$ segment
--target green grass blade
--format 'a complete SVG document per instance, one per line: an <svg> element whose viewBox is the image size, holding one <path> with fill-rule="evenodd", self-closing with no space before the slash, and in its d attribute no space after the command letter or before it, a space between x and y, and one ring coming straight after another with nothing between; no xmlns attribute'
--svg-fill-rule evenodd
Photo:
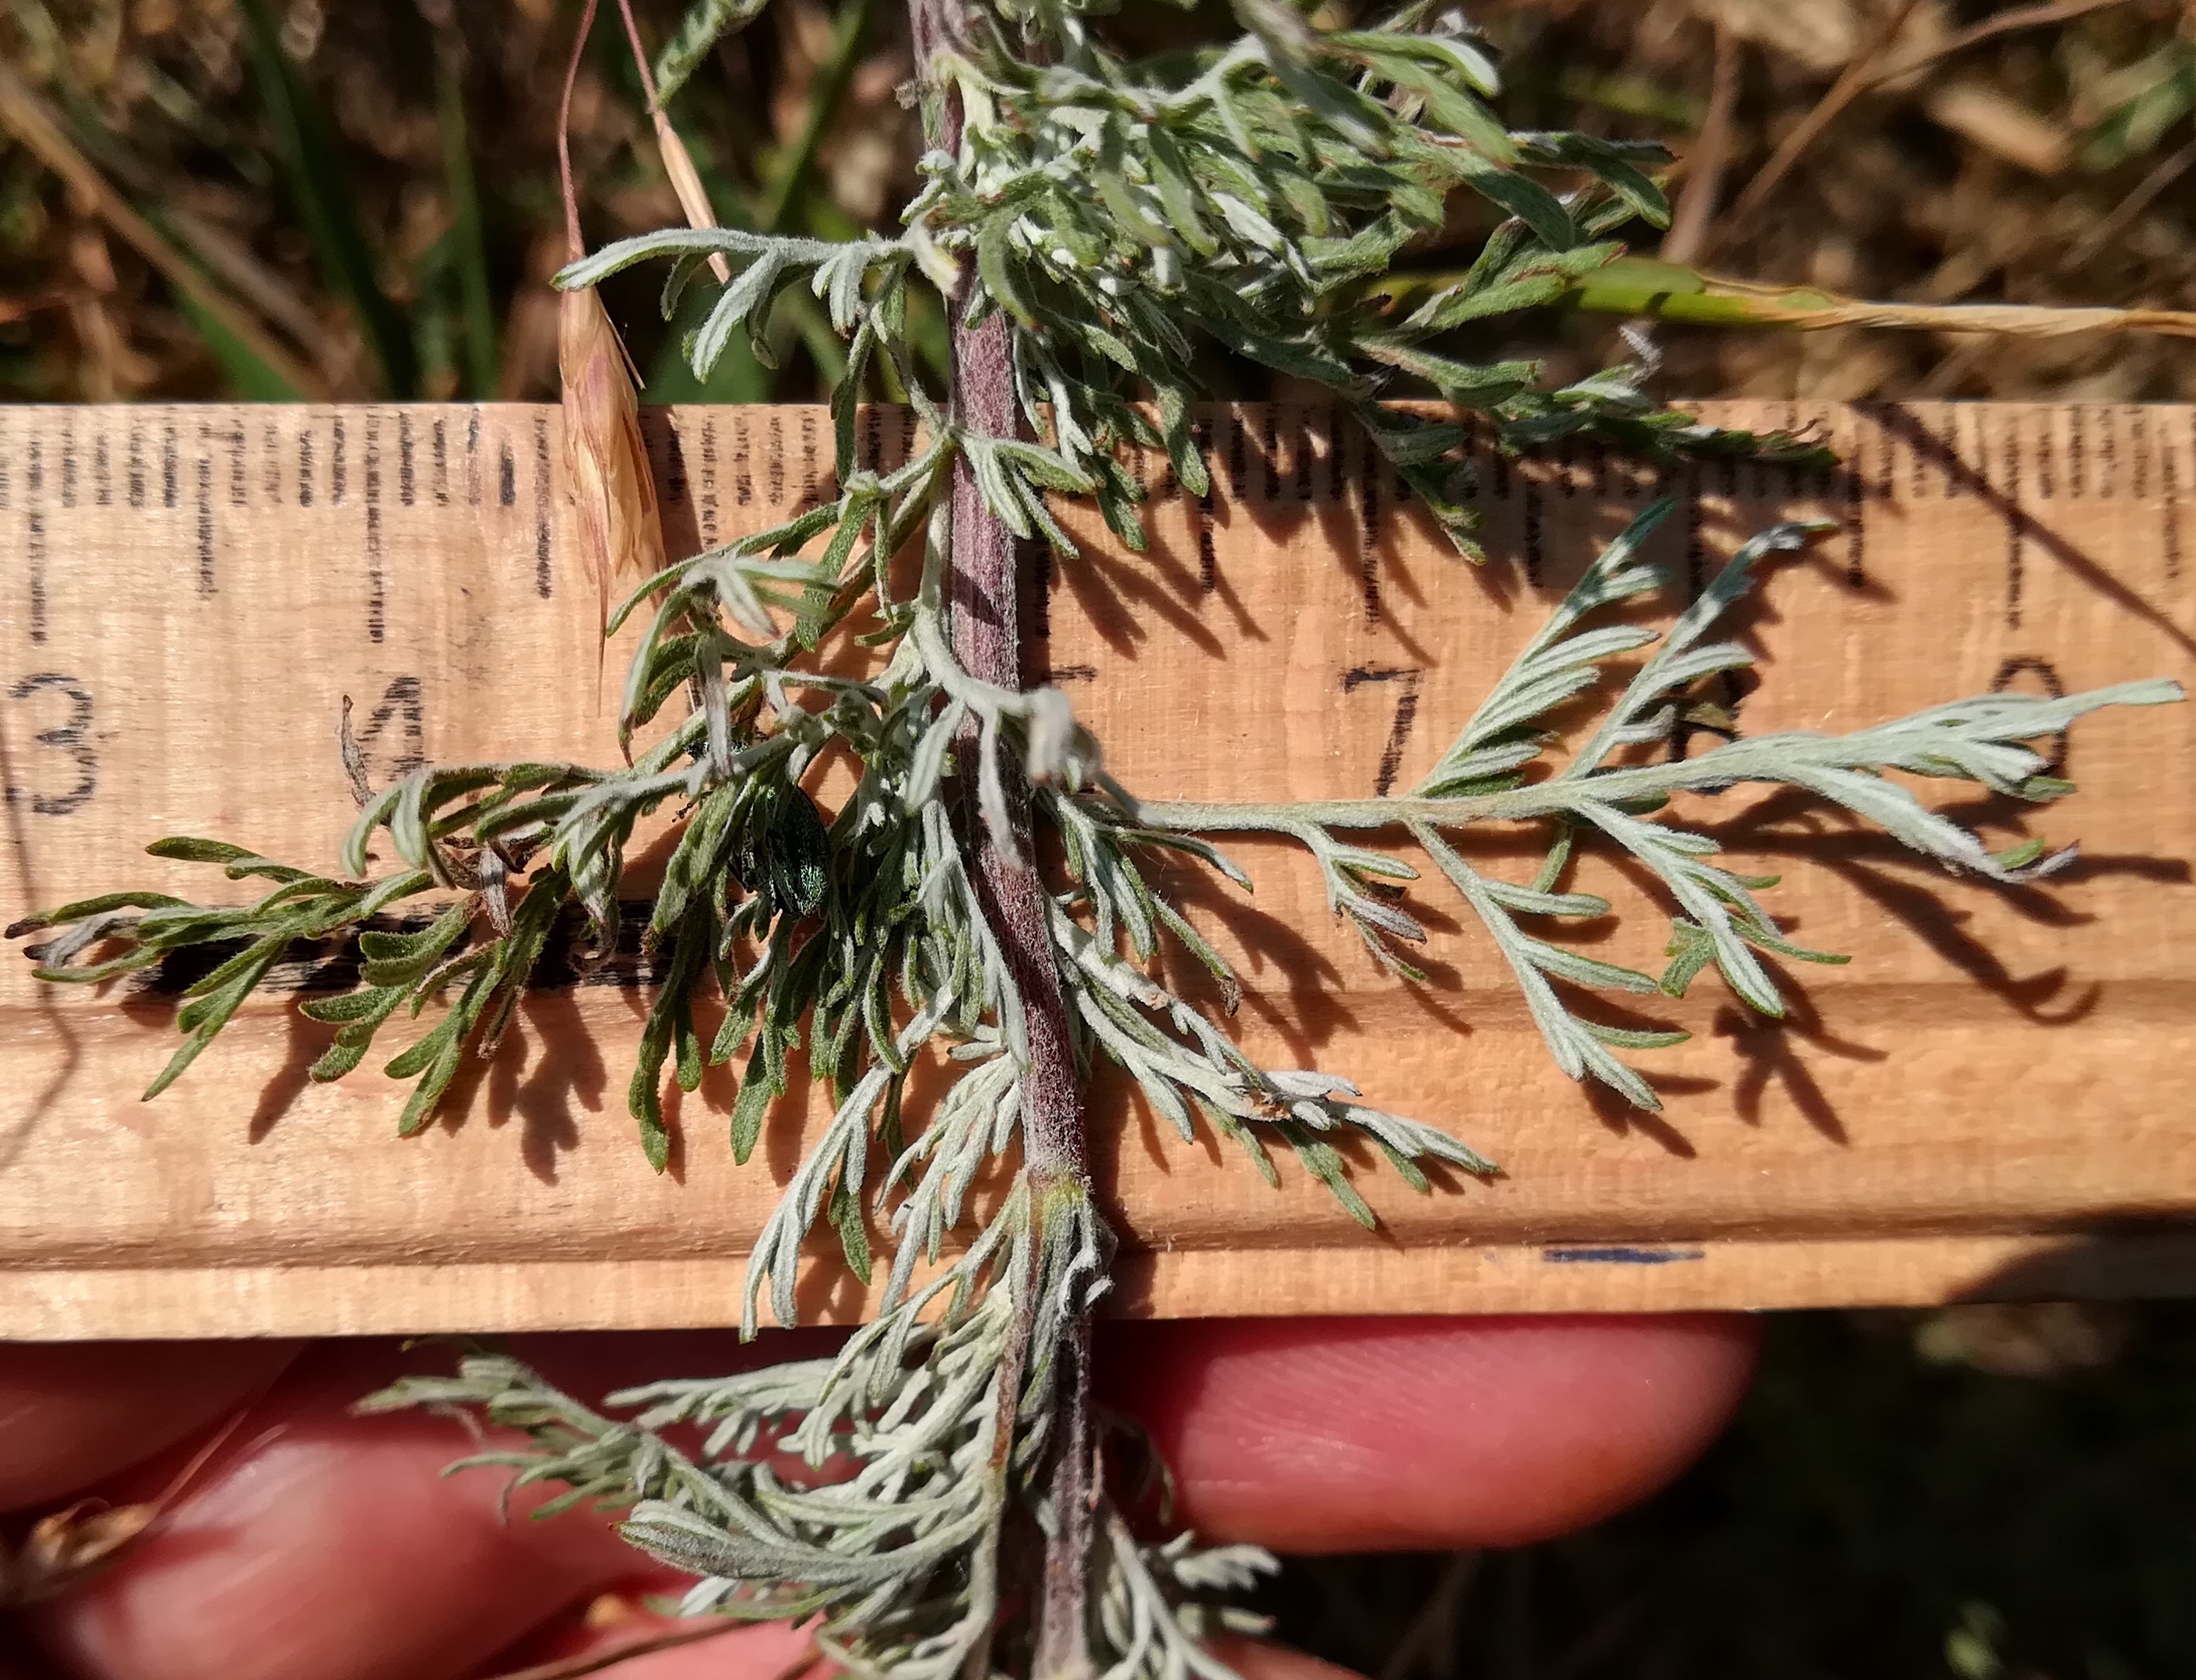
<svg viewBox="0 0 2196 1680"><path fill-rule="evenodd" d="M438 51L436 67L437 118L442 145L446 187L453 210L450 257L459 292L463 363L466 395L478 401L491 399L497 390L499 335L489 280L486 240L478 187L474 170L461 66L452 53Z"/></svg>
<svg viewBox="0 0 2196 1680"><path fill-rule="evenodd" d="M324 281L350 305L380 371L384 394L402 400L416 395L419 372L411 334L401 312L379 285L370 246L358 219L325 112L308 85L295 73L280 43L279 26L265 0L237 0L249 55L291 192L311 241Z"/></svg>
<svg viewBox="0 0 2196 1680"><path fill-rule="evenodd" d="M243 401L253 402L286 402L299 401L302 394L230 328L186 292L178 289L171 294L176 306L203 342L220 367L234 395Z"/></svg>

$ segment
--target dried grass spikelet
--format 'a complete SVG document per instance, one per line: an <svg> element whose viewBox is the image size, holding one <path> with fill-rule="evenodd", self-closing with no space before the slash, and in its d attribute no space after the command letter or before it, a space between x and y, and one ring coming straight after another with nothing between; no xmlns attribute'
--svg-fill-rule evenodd
<svg viewBox="0 0 2196 1680"><path fill-rule="evenodd" d="M656 494L639 424L637 387L621 343L595 288L567 290L560 303L559 360L566 488L576 513L587 561L598 585L599 622L605 622L612 584L621 579L643 580L664 569L665 551Z"/></svg>
<svg viewBox="0 0 2196 1680"><path fill-rule="evenodd" d="M620 578L645 579L665 568L665 549L653 482L639 424L636 373L594 287L563 291L559 304L558 348L565 492L574 505L587 563L597 583L599 629L606 626L611 587ZM587 0L565 74L558 130L559 170L570 260L578 261L585 253L570 157L572 101L584 48L596 14L598 0ZM603 654L598 638L598 681Z"/></svg>

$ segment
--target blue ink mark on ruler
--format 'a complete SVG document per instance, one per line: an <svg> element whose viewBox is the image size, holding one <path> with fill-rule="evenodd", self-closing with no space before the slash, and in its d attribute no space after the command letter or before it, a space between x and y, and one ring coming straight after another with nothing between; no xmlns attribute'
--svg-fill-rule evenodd
<svg viewBox="0 0 2196 1680"><path fill-rule="evenodd" d="M1626 1246L1599 1246L1592 1247L1551 1247L1543 1250L1542 1259L1550 1263L1595 1263L1638 1265L1656 1265L1701 1260L1705 1256L1702 1250Z"/></svg>

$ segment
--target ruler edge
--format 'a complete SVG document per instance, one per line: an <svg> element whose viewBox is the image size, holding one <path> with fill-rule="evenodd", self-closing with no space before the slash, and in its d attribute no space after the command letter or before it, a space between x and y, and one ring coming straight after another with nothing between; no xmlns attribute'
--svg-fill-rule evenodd
<svg viewBox="0 0 2196 1680"><path fill-rule="evenodd" d="M1570 1275L1595 1281L1561 1290L1562 1304L1541 1304L1546 1292L1516 1284L1482 1290L1473 1307L1500 1311L1512 1294L1531 1295L1530 1311L1663 1312L1719 1308L1932 1304L1949 1299L2031 1298L2023 1294L1978 1293L1968 1267L1982 1255L2147 1256L2176 1274L2164 1292L2196 1292L2196 1221L2184 1250L2180 1233L2099 1237L2077 1244L2051 1235L1787 1239L1736 1243L1711 1238L1697 1253L1577 1267ZM725 1283L725 1302L737 1300L744 1261L541 1261L486 1264L0 1268L0 1278L40 1298L57 1286L119 1298L127 1279L146 1276L203 1291L210 1321L263 1278L337 1280L363 1305L344 1313L347 1334L448 1328L371 1304L403 1299L408 1286L432 1279L437 1296L461 1273L460 1299L509 1302L501 1273L553 1273L564 1286L598 1286L633 1267L685 1268ZM1331 1311L1418 1313L1453 1311L1447 1284L1492 1268L1520 1267L1532 1276L1552 1250L1524 1244L1464 1247L1424 1244L1382 1251L1376 1238L1370 1253L1352 1254L1344 1243L1292 1252L1346 1273ZM2125 414L2132 411L2189 417L2196 436L2196 403L1853 401L1721 397L1672 405L1710 413L1785 408L1830 430L1869 422L1882 409L1934 417L1969 413ZM507 415L520 426L558 413L554 404L492 401L472 403L11 405L39 413L245 413ZM1253 1261L1263 1267L1283 1256L1265 1250L1143 1254L1127 1256L1119 1301L1124 1316L1167 1315L1170 1304L1194 1296L1188 1280ZM1829 1286L1841 1263L1863 1253L1898 1257L1910 1270L1900 1282L1880 1281L1862 1295ZM819 415L824 405L650 405L654 433L669 414ZM39 1310L23 1316L0 1299L0 1335L67 1339L66 1314ZM1275 409L1311 417L1327 406L1312 399L1198 404L1215 419ZM615 1312L589 1327L663 1327L688 1321ZM500 1315L501 1329L579 1327L569 1314L538 1319ZM2196 505L2169 477L2164 494L2147 498L2170 507ZM1249 1316L1307 1309L1259 1303L1255 1293L1236 1309ZM1696 1273L1673 1262L1712 1256L1725 1263ZM2037 1286L2067 1272L2044 1264L2032 1269ZM2097 1292L2124 1297L2141 1295L2122 1280ZM1435 1277L1414 1279L1396 1267L1410 1261ZM808 1322L852 1322L829 1309ZM2053 1287L2082 1296L2078 1279ZM84 1335L124 1334L106 1323ZM1240 499L1253 505L1269 499L1251 490ZM269 1321L257 1334L286 1333ZM1711 1283L1679 1281L1713 1273ZM894 413L897 404L863 405Z"/></svg>
<svg viewBox="0 0 2196 1680"><path fill-rule="evenodd" d="M1123 1320L1194 1318L1651 1315L1691 1313L1930 1308L1974 1302L2177 1298L2196 1293L2196 1228L2071 1238L2024 1235L1746 1240L1702 1244L1438 1245L1328 1247L1272 1252L1188 1251L1125 1256L1103 1316ZM468 1264L9 1268L0 1271L0 1338L28 1342L725 1329L737 1320L747 1265L731 1260L548 1261ZM1314 1299L1242 1285L1251 1261L1266 1279L1317 1271L1324 1285ZM847 1326L865 1319L867 1295L803 1313L802 1326ZM1214 1315L1205 1305L1218 1294L1228 1310Z"/></svg>

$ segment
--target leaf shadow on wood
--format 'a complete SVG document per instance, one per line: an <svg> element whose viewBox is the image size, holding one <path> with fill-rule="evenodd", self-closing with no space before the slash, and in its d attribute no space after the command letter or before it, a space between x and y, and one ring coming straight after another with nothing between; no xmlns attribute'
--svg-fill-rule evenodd
<svg viewBox="0 0 2196 1680"><path fill-rule="evenodd" d="M1760 800L1730 823L1700 828L1739 855L1788 860L1831 871L1979 987L2038 1025L2072 1025L2092 1013L2101 993L2095 980L2070 996L2073 977L2064 965L2022 976L1970 929L1975 913L1955 902L1959 896L2002 904L2026 921L2052 928L2077 928L2095 919L2062 896L2060 888L2116 875L2169 886L2185 886L2195 878L2187 860L2140 855L2079 854L2069 867L2036 886L1965 880L1876 830L1839 823L1798 790L1782 790ZM1941 807L1944 815L1969 828L2014 823L2035 808L1994 799Z"/></svg>
<svg viewBox="0 0 2196 1680"><path fill-rule="evenodd" d="M281 1069L262 1086L246 1129L248 1140L255 1145L264 1140L311 1084L308 1073L312 1065L333 1044L337 1029L307 1018L293 1003L284 1011L286 1052Z"/></svg>
<svg viewBox="0 0 2196 1680"><path fill-rule="evenodd" d="M35 1008L61 1053L59 1064L20 1110L20 1117L0 1136L0 1175L4 1175L33 1141L43 1117L58 1102L82 1065L84 1050L66 1010L43 984L38 990ZM3 719L0 718L0 807L4 807L9 852L13 862L13 882L22 894L22 903L0 913L0 921L12 921L17 915L31 914L48 902L38 878L25 811L24 779L19 773L15 751Z"/></svg>
<svg viewBox="0 0 2196 1680"><path fill-rule="evenodd" d="M2032 547L2099 595L2165 638L2187 657L2196 658L2196 642L2165 610L2115 575L2095 558L2043 523L2026 505L1993 482L1986 471L1973 465L1911 413L1894 405L1883 405L1874 414L1886 435L1904 439L1916 456L1935 467L1955 493L1990 510L2002 520L2011 540L2020 548Z"/></svg>

